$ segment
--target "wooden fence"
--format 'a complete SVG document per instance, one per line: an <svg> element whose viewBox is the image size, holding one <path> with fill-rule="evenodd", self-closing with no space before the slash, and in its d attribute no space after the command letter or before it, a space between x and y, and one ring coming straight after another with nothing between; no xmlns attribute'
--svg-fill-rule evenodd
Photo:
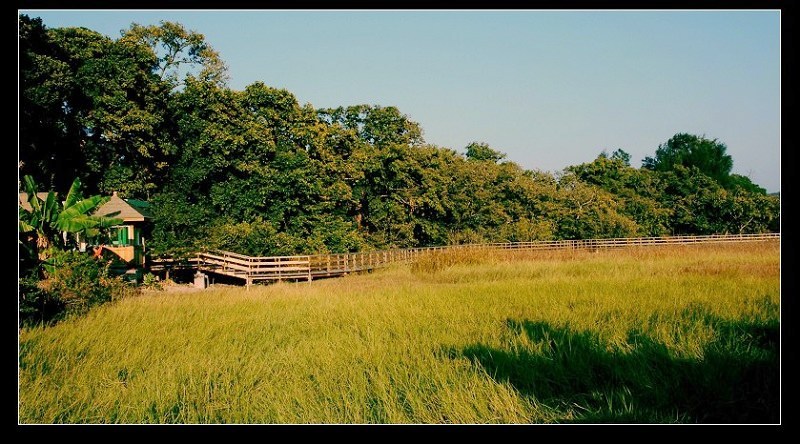
<svg viewBox="0 0 800 444"><path fill-rule="evenodd" d="M286 256L255 257L219 250L199 253L195 258L181 260L163 259L152 260L149 267L153 272L174 269L195 269L243 279L247 286L259 281L312 280L316 278L341 276L350 273L372 270L398 263L409 263L422 254L462 249L479 250L521 250L540 251L569 249L573 250L622 248L636 246L677 245L765 241L781 239L779 233L759 234L687 236L627 238L571 240L475 244L359 252L354 253Z"/></svg>

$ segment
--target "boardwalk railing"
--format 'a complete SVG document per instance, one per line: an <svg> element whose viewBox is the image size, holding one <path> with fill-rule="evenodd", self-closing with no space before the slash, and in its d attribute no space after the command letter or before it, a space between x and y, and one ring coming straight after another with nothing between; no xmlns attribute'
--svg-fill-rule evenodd
<svg viewBox="0 0 800 444"><path fill-rule="evenodd" d="M372 270L398 263L410 263L420 255L455 250L526 250L530 251L604 249L638 246L675 245L746 242L780 240L780 233L759 234L683 236L570 240L500 243L470 244L459 245L333 254L257 257L216 250L199 253L195 258L181 260L157 259L150 261L150 270L157 271L176 269L194 269L244 279L246 286L258 281L311 280L316 278L341 276L350 273Z"/></svg>

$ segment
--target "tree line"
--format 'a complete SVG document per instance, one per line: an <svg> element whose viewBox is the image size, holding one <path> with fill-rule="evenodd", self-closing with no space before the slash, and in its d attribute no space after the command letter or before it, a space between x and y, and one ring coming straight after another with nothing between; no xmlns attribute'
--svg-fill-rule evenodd
<svg viewBox="0 0 800 444"><path fill-rule="evenodd" d="M680 132L662 144L637 169L625 151L602 152L593 161L569 167L557 174L525 169L486 143L472 142L461 152L425 142L421 126L393 106L360 105L321 109L299 103L291 92L256 82L239 91L228 88L225 64L202 35L170 21L151 26L132 25L115 39L85 28L46 28L38 18L19 16L20 91L20 175L31 175L42 190L67 191L77 177L88 194L109 195L114 190L124 197L149 200L156 218L149 246L153 254L177 254L216 247L253 255L337 252L464 243L779 231L780 201L744 176L731 173L733 162L722 141Z"/></svg>

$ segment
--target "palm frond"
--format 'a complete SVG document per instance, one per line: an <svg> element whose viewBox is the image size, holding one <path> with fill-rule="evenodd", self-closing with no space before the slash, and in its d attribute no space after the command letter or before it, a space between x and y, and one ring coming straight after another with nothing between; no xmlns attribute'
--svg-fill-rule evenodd
<svg viewBox="0 0 800 444"><path fill-rule="evenodd" d="M73 206L77 202L80 197L80 191L81 183L79 178L76 178L73 182L66 197L65 203L64 204L64 208L67 209Z"/></svg>
<svg viewBox="0 0 800 444"><path fill-rule="evenodd" d="M31 232L36 230L36 227L25 221L21 219L19 221L19 231L20 233L24 233Z"/></svg>
<svg viewBox="0 0 800 444"><path fill-rule="evenodd" d="M37 194L37 188L34 180L31 175L26 175L23 179L24 183L28 201L32 208L32 213L38 213L40 210L39 200Z"/></svg>
<svg viewBox="0 0 800 444"><path fill-rule="evenodd" d="M20 223L24 223L31 226L35 227L37 223L37 218L35 213L31 213L20 206L18 208L18 219Z"/></svg>
<svg viewBox="0 0 800 444"><path fill-rule="evenodd" d="M42 217L42 221L45 223L52 222L56 216L57 208L56 196L54 192L50 191L47 196L43 206Z"/></svg>
<svg viewBox="0 0 800 444"><path fill-rule="evenodd" d="M57 227L61 231L69 233L75 233L83 231L90 228L96 227L98 223L96 220L89 216L85 215L79 215L77 216L60 220Z"/></svg>
<svg viewBox="0 0 800 444"><path fill-rule="evenodd" d="M123 219L106 216L92 216L97 222L96 228L109 228L121 224L125 221ZM120 212L115 212L113 214L117 214Z"/></svg>
<svg viewBox="0 0 800 444"><path fill-rule="evenodd" d="M100 196L93 196L75 203L71 206L63 210L57 217L56 224L57 229L64 231L69 231L64 228L65 223L66 225L69 221L84 215L99 206L101 201L107 199Z"/></svg>
<svg viewBox="0 0 800 444"><path fill-rule="evenodd" d="M84 214L80 214L72 217L61 219L58 225L58 230L70 233L76 233L95 228L98 229L107 228L124 222L120 219L94 216Z"/></svg>
<svg viewBox="0 0 800 444"><path fill-rule="evenodd" d="M84 233L87 238L91 239L96 237L100 235L100 230L97 228L89 228L84 231Z"/></svg>

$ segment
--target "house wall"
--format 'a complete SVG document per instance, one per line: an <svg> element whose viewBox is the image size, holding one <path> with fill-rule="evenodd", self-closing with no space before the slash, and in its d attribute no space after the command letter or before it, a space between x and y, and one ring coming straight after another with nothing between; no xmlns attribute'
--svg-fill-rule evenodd
<svg viewBox="0 0 800 444"><path fill-rule="evenodd" d="M112 245L105 247L116 254L124 261L129 263L133 262L135 266L144 266L144 260L143 242L142 231L142 227L132 224L126 224L113 227L116 231L116 235L112 239Z"/></svg>

